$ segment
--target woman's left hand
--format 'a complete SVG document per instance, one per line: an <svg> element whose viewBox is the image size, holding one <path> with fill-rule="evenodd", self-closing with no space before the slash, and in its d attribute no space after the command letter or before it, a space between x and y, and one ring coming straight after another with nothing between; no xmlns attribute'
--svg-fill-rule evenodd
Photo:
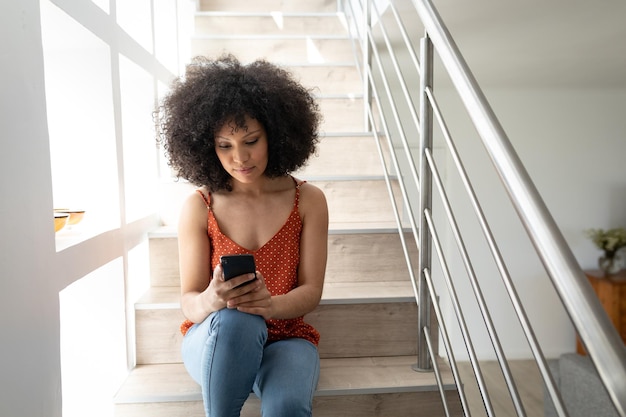
<svg viewBox="0 0 626 417"><path fill-rule="evenodd" d="M227 301L227 308L236 309L243 312L261 316L266 320L272 318L272 298L270 293L265 284L264 278L260 272L256 271L257 279L246 285L253 287L243 294ZM244 289L245 285L241 288Z"/></svg>

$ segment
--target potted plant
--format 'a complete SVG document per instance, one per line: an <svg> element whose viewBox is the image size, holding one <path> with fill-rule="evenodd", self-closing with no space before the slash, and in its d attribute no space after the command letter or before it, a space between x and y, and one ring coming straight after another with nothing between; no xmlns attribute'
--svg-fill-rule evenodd
<svg viewBox="0 0 626 417"><path fill-rule="evenodd" d="M626 246L626 229L622 228L607 229L609 230L599 229L590 229L586 231L587 235L597 247L605 253L599 259L599 267L604 271L606 275L616 274L624 267L622 258L619 253L620 249Z"/></svg>

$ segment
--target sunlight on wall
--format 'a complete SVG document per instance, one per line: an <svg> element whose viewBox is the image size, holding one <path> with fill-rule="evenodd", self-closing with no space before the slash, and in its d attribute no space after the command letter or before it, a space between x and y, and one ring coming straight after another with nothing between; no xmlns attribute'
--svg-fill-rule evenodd
<svg viewBox="0 0 626 417"><path fill-rule="evenodd" d="M143 69L135 64L124 56L120 56L120 83L122 115L125 202L126 222L129 223L148 215L155 210L155 201L156 183L158 162L153 119L152 114L155 104L154 84L153 77Z"/></svg>
<svg viewBox="0 0 626 417"><path fill-rule="evenodd" d="M120 223L118 177L115 133L112 94L110 50L107 45L48 1L41 1L42 32L45 68L46 98L52 170L53 198L55 207L86 211L85 219L78 227L91 230L92 235L118 227Z"/></svg>
<svg viewBox="0 0 626 417"><path fill-rule="evenodd" d="M63 408L63 417L110 417L113 413L113 405L111 399L126 375L126 349L124 341L126 337L124 290L124 271L122 259L117 259L102 267L70 285L59 293L61 328L61 353Z"/></svg>
<svg viewBox="0 0 626 417"><path fill-rule="evenodd" d="M134 0L130 1L116 1L117 11L117 20L119 25L134 39L145 49L150 52L153 52L151 0Z"/></svg>
<svg viewBox="0 0 626 417"><path fill-rule="evenodd" d="M165 156L163 146L159 146L159 177L162 181L166 181L171 180L176 178L176 174L170 167L167 162L167 158ZM157 96L159 101L165 96L169 88L169 87L164 84L159 82L157 86Z"/></svg>
<svg viewBox="0 0 626 417"><path fill-rule="evenodd" d="M270 12L271 15L276 24L277 27L281 30L283 30L284 26L284 16L282 12Z"/></svg>
<svg viewBox="0 0 626 417"><path fill-rule="evenodd" d="M177 17L177 12L176 3L169 1L154 1L154 25L155 47L155 54L158 60L162 63L173 73L177 73L179 66L178 43L179 37L177 33L177 27L175 17Z"/></svg>

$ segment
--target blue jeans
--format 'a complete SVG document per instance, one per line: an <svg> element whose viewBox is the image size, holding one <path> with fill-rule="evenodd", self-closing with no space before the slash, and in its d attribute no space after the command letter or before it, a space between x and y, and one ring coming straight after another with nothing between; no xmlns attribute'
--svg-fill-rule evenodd
<svg viewBox="0 0 626 417"><path fill-rule="evenodd" d="M201 323L192 326L183 339L182 354L184 364L191 377L201 386L206 417L239 417L244 403L252 391L260 398L262 415L269 417L310 417L312 413L312 400L319 378L319 355L316 347L307 340L296 338L267 343L267 325L262 317L228 309L223 309L213 313Z"/></svg>

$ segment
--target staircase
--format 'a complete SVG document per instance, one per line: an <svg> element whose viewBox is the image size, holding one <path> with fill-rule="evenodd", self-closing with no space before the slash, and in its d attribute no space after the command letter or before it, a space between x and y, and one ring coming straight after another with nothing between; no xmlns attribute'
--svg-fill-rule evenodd
<svg viewBox="0 0 626 417"><path fill-rule="evenodd" d="M277 0L202 0L195 21L196 32L192 42L192 54L215 56L225 51L232 52L244 62L260 57L288 67L304 85L314 88L324 115L319 152L297 176L321 187L328 200L330 217L329 254L325 287L320 306L304 318L320 331L321 376L314 401L314 416L370 417L441 416L444 412L434 372L417 373L410 368L416 362L417 309L375 143L371 134L364 132L361 80L356 67L353 48L335 1L327 0L288 2ZM179 303L178 253L175 227L170 224L150 234L151 289L135 305L137 365L115 397L115 417L204 417L200 389L186 373L180 357L181 335L178 328L183 319ZM449 367L440 359L450 415L461 415L461 409ZM177 199L192 188L183 182L164 186L165 199ZM242 412L243 417L260 416L259 399L252 393ZM406 234L414 257L417 251L411 235Z"/></svg>

